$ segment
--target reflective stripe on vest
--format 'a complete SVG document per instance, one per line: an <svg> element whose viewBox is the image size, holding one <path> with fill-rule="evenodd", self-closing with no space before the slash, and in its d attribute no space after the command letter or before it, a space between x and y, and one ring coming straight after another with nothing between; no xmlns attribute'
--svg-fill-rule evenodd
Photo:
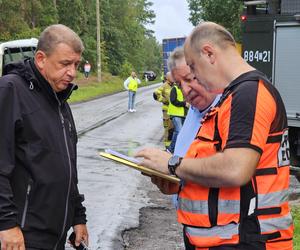
<svg viewBox="0 0 300 250"><path fill-rule="evenodd" d="M211 228L202 228L186 227L186 233L190 235L190 236L205 237L218 237L221 239L232 239L233 235L237 235L238 234L238 230L239 224L236 224L232 223L227 225L222 226L218 226Z"/></svg>
<svg viewBox="0 0 300 250"><path fill-rule="evenodd" d="M192 213L208 214L208 206L207 201L194 200L194 201L182 198L178 200L178 209L184 211Z"/></svg>
<svg viewBox="0 0 300 250"><path fill-rule="evenodd" d="M293 225L292 221L292 217L290 213L289 213L285 216L284 216L276 218L264 219L260 219L259 222L261 230L261 232L266 233L268 233L277 230L286 230L292 226Z"/></svg>
<svg viewBox="0 0 300 250"><path fill-rule="evenodd" d="M130 91L135 91L136 93L138 85L138 81L135 79L131 77L130 77L129 81L128 88Z"/></svg>
<svg viewBox="0 0 300 250"><path fill-rule="evenodd" d="M208 215L208 205L207 201L203 201L195 200L194 201L186 199L179 199L178 204L178 209L184 211L192 213L196 213L206 215L204 214ZM231 214L235 214L239 213L240 209L240 201L234 200L219 200L218 205L218 212L221 213Z"/></svg>
<svg viewBox="0 0 300 250"><path fill-rule="evenodd" d="M265 194L258 194L258 200L259 208L268 207L278 207L282 204L288 201L288 197L289 193L288 190L281 191ZM208 215L208 205L207 201L201 200L192 200L181 198L178 202L178 209L184 211L192 213L204 214ZM236 214L240 212L240 200L223 200L219 199L218 204L218 212L228 214Z"/></svg>
<svg viewBox="0 0 300 250"><path fill-rule="evenodd" d="M288 198L289 192L286 188L286 190L279 191L265 194L259 194L258 197L258 203L260 208L265 207L275 207L279 206L284 203L288 201Z"/></svg>
<svg viewBox="0 0 300 250"><path fill-rule="evenodd" d="M169 101L168 111L168 115L172 116L176 116L183 117L185 116L185 112L184 107L178 107L174 105L170 102ZM178 101L182 102L184 100L182 92L175 84L174 88L176 89L177 99Z"/></svg>
<svg viewBox="0 0 300 250"><path fill-rule="evenodd" d="M211 247L219 245L239 243L239 232L240 224L231 223L223 226L217 226L210 228L201 228L185 226L185 231L192 244L199 245L199 241L203 247ZM264 234L268 234L272 233L276 230L288 230L292 226L291 219L292 219L290 214L279 218L272 218L259 221L261 232Z"/></svg>
<svg viewBox="0 0 300 250"><path fill-rule="evenodd" d="M238 234L239 228L239 224L232 223L222 226L218 226L210 228L198 228L190 227L186 226L185 229L186 234L189 239L190 243L196 246L207 247L212 247L221 245L226 244L238 244L239 242L239 238Z"/></svg>

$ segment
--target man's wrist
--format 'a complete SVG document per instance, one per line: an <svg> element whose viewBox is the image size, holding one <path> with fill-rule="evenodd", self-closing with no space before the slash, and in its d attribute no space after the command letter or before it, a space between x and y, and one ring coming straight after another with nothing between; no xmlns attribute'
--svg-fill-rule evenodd
<svg viewBox="0 0 300 250"><path fill-rule="evenodd" d="M174 155L172 156L171 157L168 162L168 169L170 174L173 175L177 176L178 177L176 173L176 169L178 168L181 163L182 159L183 158L176 155Z"/></svg>

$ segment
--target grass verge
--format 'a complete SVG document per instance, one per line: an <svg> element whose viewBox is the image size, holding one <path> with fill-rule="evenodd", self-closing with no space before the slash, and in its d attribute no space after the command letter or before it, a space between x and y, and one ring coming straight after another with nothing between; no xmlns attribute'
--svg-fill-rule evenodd
<svg viewBox="0 0 300 250"><path fill-rule="evenodd" d="M95 76L91 76L89 81L83 78L82 74L79 74L75 82L79 84L79 89L73 92L68 102L71 103L86 101L102 96L119 92L125 90L123 85L124 79L122 79L117 76L113 76L105 72L102 76L102 82L100 83L97 82L97 78ZM143 80L139 86L140 87L160 82L162 80L158 80L147 82Z"/></svg>
<svg viewBox="0 0 300 250"><path fill-rule="evenodd" d="M293 242L294 240L294 250L300 250L300 206L293 206L292 209L292 213L294 225L295 226L294 237Z"/></svg>

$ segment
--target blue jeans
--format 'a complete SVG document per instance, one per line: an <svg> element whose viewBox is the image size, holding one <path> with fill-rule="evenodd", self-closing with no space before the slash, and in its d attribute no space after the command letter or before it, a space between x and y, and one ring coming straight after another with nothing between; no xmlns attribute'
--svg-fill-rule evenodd
<svg viewBox="0 0 300 250"><path fill-rule="evenodd" d="M178 135L183 125L184 119L184 117L181 117L173 116L171 117L174 128L172 139L170 146L169 145L168 149L173 155L174 151L177 138Z"/></svg>
<svg viewBox="0 0 300 250"><path fill-rule="evenodd" d="M136 93L137 92L129 90L128 92L129 96L128 103L128 110L134 109L134 106Z"/></svg>

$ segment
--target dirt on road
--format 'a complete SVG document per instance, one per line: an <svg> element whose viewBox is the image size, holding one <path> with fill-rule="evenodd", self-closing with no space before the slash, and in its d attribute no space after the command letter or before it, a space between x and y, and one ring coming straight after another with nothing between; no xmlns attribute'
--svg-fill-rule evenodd
<svg viewBox="0 0 300 250"><path fill-rule="evenodd" d="M156 187L151 183L146 182L147 190L149 187L148 196L152 204L151 206L145 207L140 210L139 226L140 227L124 231L122 236L124 244L124 249L129 250L149 250L184 249L182 234L182 226L177 221L176 212L171 201L171 196L167 196L160 193Z"/></svg>

